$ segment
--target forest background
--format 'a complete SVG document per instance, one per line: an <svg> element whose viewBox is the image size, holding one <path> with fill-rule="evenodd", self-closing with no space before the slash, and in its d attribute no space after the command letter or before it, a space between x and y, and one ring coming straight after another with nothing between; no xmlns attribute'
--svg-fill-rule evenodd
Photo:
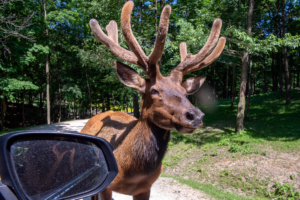
<svg viewBox="0 0 300 200"><path fill-rule="evenodd" d="M72 118L76 119L90 117L101 111L112 110L121 110L130 112L132 107L135 111L134 115L138 118L141 98L137 91L125 86L119 81L115 72L113 61L118 59L109 50L106 46L97 41L91 32L88 22L92 18L97 19L103 29L111 20L115 20L120 28L120 17L121 9L125 1L111 0L59 0L0 0L0 48L1 52L0 61L0 131L13 128L29 126L46 123L53 123ZM199 104L228 98L232 98L231 105L232 110L235 97L239 97L235 132L244 131L243 122L249 108L245 102L250 100L250 95L265 93L272 91L279 91L280 95L286 97L286 105L293 101L290 97L290 88L299 87L300 61L299 57L300 25L300 2L296 0L215 0L211 1L203 0L163 0L141 1L136 0L132 18L132 31L147 55L152 51L158 26L161 11L166 4L172 5L169 31L163 55L160 61L161 72L165 77L180 62L179 47L181 42L186 42L188 51L194 54L198 52L205 43L209 35L213 20L220 17L223 21L221 36L227 37L227 44L222 54L217 61L205 69L188 74L185 78L193 76L203 75L207 77L202 93L189 96L190 101L194 104ZM120 46L128 47L119 29ZM141 68L128 64L144 76L145 75Z"/></svg>
<svg viewBox="0 0 300 200"><path fill-rule="evenodd" d="M227 40L226 45L220 57L209 66L201 70L185 75L184 79L194 76L204 75L207 79L198 92L188 97L191 102L205 113L204 126L193 134L184 135L172 130L167 153L163 160L164 168L163 176L169 176L204 192L214 199L249 199L253 198L266 199L300 199L300 90L299 85L300 77L300 0L153 0L149 1L135 0L135 5L131 18L132 30L140 45L147 55L152 51L157 33L160 14L164 6L169 4L172 8L167 39L162 57L159 63L161 73L166 77L180 62L179 46L181 42L186 42L188 53L196 54L205 45L214 19L221 18L223 22L221 33ZM119 44L128 50L127 45L120 29L120 13L125 0L0 0L0 134L21 128L70 120L90 118L97 113L109 110L121 110L139 117L140 112L141 98L136 90L125 86L120 82L114 68L114 61L118 59L107 47L95 39L89 26L89 19L96 18L103 30L110 20L115 20L119 28ZM126 62L145 78L144 70Z"/></svg>

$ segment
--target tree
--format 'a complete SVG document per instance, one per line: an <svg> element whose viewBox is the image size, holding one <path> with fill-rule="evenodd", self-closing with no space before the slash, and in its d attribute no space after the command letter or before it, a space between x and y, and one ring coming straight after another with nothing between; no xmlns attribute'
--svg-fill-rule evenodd
<svg viewBox="0 0 300 200"><path fill-rule="evenodd" d="M289 74L289 70L287 56L287 48L288 47L284 46L283 54L284 60L285 77L285 81L286 99L286 104L290 104L291 103L290 94L290 85ZM286 27L286 21L285 8L286 10L285 2L286 1L282 0L282 27L283 31L282 33L282 37L285 37Z"/></svg>
<svg viewBox="0 0 300 200"><path fill-rule="evenodd" d="M244 118L245 107L246 103L245 99L245 95L247 80L247 72L249 61L249 53L246 49L242 58L241 77L240 89L239 100L237 111L237 118L236 123L235 132L240 132L244 130L243 122ZM252 30L253 18L253 14L254 10L255 0L249 0L249 7L247 21L247 26L246 30L248 35L251 35Z"/></svg>

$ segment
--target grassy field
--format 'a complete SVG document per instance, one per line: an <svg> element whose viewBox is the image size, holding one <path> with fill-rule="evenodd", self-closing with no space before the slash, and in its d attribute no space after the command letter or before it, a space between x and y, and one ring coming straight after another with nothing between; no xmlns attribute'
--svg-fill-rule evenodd
<svg viewBox="0 0 300 200"><path fill-rule="evenodd" d="M210 106L203 106L199 108L207 115L204 118L204 127L198 130L193 135L183 134L173 131L171 139L169 143L169 150L163 162L165 167L164 174L166 176L176 177L180 181L202 190L218 199L240 199L244 198L273 199L300 199L300 89L295 89L291 91L292 104L285 106L285 96L279 96L278 92L252 96L248 117L245 121L245 131L238 134L234 133L235 122L236 118L236 107L238 99L235 100L235 106L233 111L230 110L230 99L219 101L213 108ZM223 196L215 196L214 193L223 194Z"/></svg>

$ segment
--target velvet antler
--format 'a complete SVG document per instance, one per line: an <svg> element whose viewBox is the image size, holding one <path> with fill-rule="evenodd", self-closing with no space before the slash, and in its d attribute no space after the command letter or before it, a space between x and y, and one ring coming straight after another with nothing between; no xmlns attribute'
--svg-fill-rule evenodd
<svg viewBox="0 0 300 200"><path fill-rule="evenodd" d="M121 18L121 26L124 37L128 45L132 52L125 49L119 46L118 41L117 26L116 22L112 20L106 27L107 33L108 31L108 36L104 34L99 25L95 19L91 19L90 22L91 29L97 39L102 43L108 47L116 56L125 61L141 66L149 77L152 75L153 71L157 70L156 65L157 61L161 58L163 51L165 43L168 30L169 18L171 11L171 6L165 6L162 12L160 22L159 28L154 47L154 49L149 56L146 56L133 34L131 28L130 19L131 13L133 9L134 3L131 1L127 1L124 5L122 9Z"/></svg>
<svg viewBox="0 0 300 200"><path fill-rule="evenodd" d="M92 31L97 39L109 48L119 58L130 63L141 66L150 78L155 72L159 73L159 67L156 66L157 62L161 57L163 52L164 47L168 30L170 13L171 13L171 6L165 6L161 15L159 27L153 51L151 52L149 56L146 56L144 52L134 36L131 29L130 18L134 4L132 1L128 1L123 5L121 16L121 26L124 37L129 47L132 51L127 50L119 46L118 41L118 32L117 23L112 20L106 27L108 34L108 36L104 34L99 25L95 19L90 19L90 24ZM209 65L219 57L225 45L226 41L224 37L219 38L222 22L221 19L215 19L209 38L204 47L195 55L187 54L186 43L180 43L180 50L181 62L172 72L172 74L183 74L181 75L201 69ZM217 46L215 45L219 39Z"/></svg>
<svg viewBox="0 0 300 200"><path fill-rule="evenodd" d="M121 59L136 65L138 64L138 59L134 54L134 53L125 49L120 46L112 35L116 35L118 34L112 31L115 29L110 27L114 25L109 25L107 26L108 30L108 33L112 33L110 37L106 35L103 32L100 27L98 23L95 19L91 19L90 22L90 26L92 31L94 35L98 40L109 48L115 55ZM113 22L109 24L112 24L117 22Z"/></svg>
<svg viewBox="0 0 300 200"><path fill-rule="evenodd" d="M159 27L154 48L150 55L149 56L149 63L152 64L156 64L157 62L161 57L163 52L169 25L169 19L171 12L171 8L168 4L167 6L165 6L161 15Z"/></svg>
<svg viewBox="0 0 300 200"><path fill-rule="evenodd" d="M206 43L203 48L199 51L199 53L195 55L189 54L187 54L186 43L184 43L184 42L180 44L180 50L181 62L174 70L182 72L182 76L187 73L202 69L203 68L209 65L217 59L220 55L221 54L227 40L223 37L219 38L222 22L221 19L216 19L213 24L213 26L209 37ZM218 40L219 39L219 41L216 47L215 46ZM214 46L216 48L213 50Z"/></svg>

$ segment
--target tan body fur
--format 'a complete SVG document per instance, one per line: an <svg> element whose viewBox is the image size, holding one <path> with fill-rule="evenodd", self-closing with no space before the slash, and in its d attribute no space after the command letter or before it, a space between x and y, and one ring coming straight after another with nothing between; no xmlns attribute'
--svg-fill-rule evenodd
<svg viewBox="0 0 300 200"><path fill-rule="evenodd" d="M134 144L133 143L138 140L149 140L151 132L148 126L145 127L145 122L139 121L136 118L122 112L115 112L109 111L107 112L98 114L90 119L81 131L83 133L104 138L112 144L115 149L114 151L114 155L118 163L119 172L117 176L114 180L101 195L102 199L111 199L111 191L115 191L123 194L135 196L142 194L150 194L150 188L159 176L163 167L160 160L157 167L149 174L144 174L139 170L140 164L139 162L134 162L133 157L135 153L133 148ZM169 138L169 131L165 131L165 136L166 142ZM147 128L149 132L146 135Z"/></svg>

